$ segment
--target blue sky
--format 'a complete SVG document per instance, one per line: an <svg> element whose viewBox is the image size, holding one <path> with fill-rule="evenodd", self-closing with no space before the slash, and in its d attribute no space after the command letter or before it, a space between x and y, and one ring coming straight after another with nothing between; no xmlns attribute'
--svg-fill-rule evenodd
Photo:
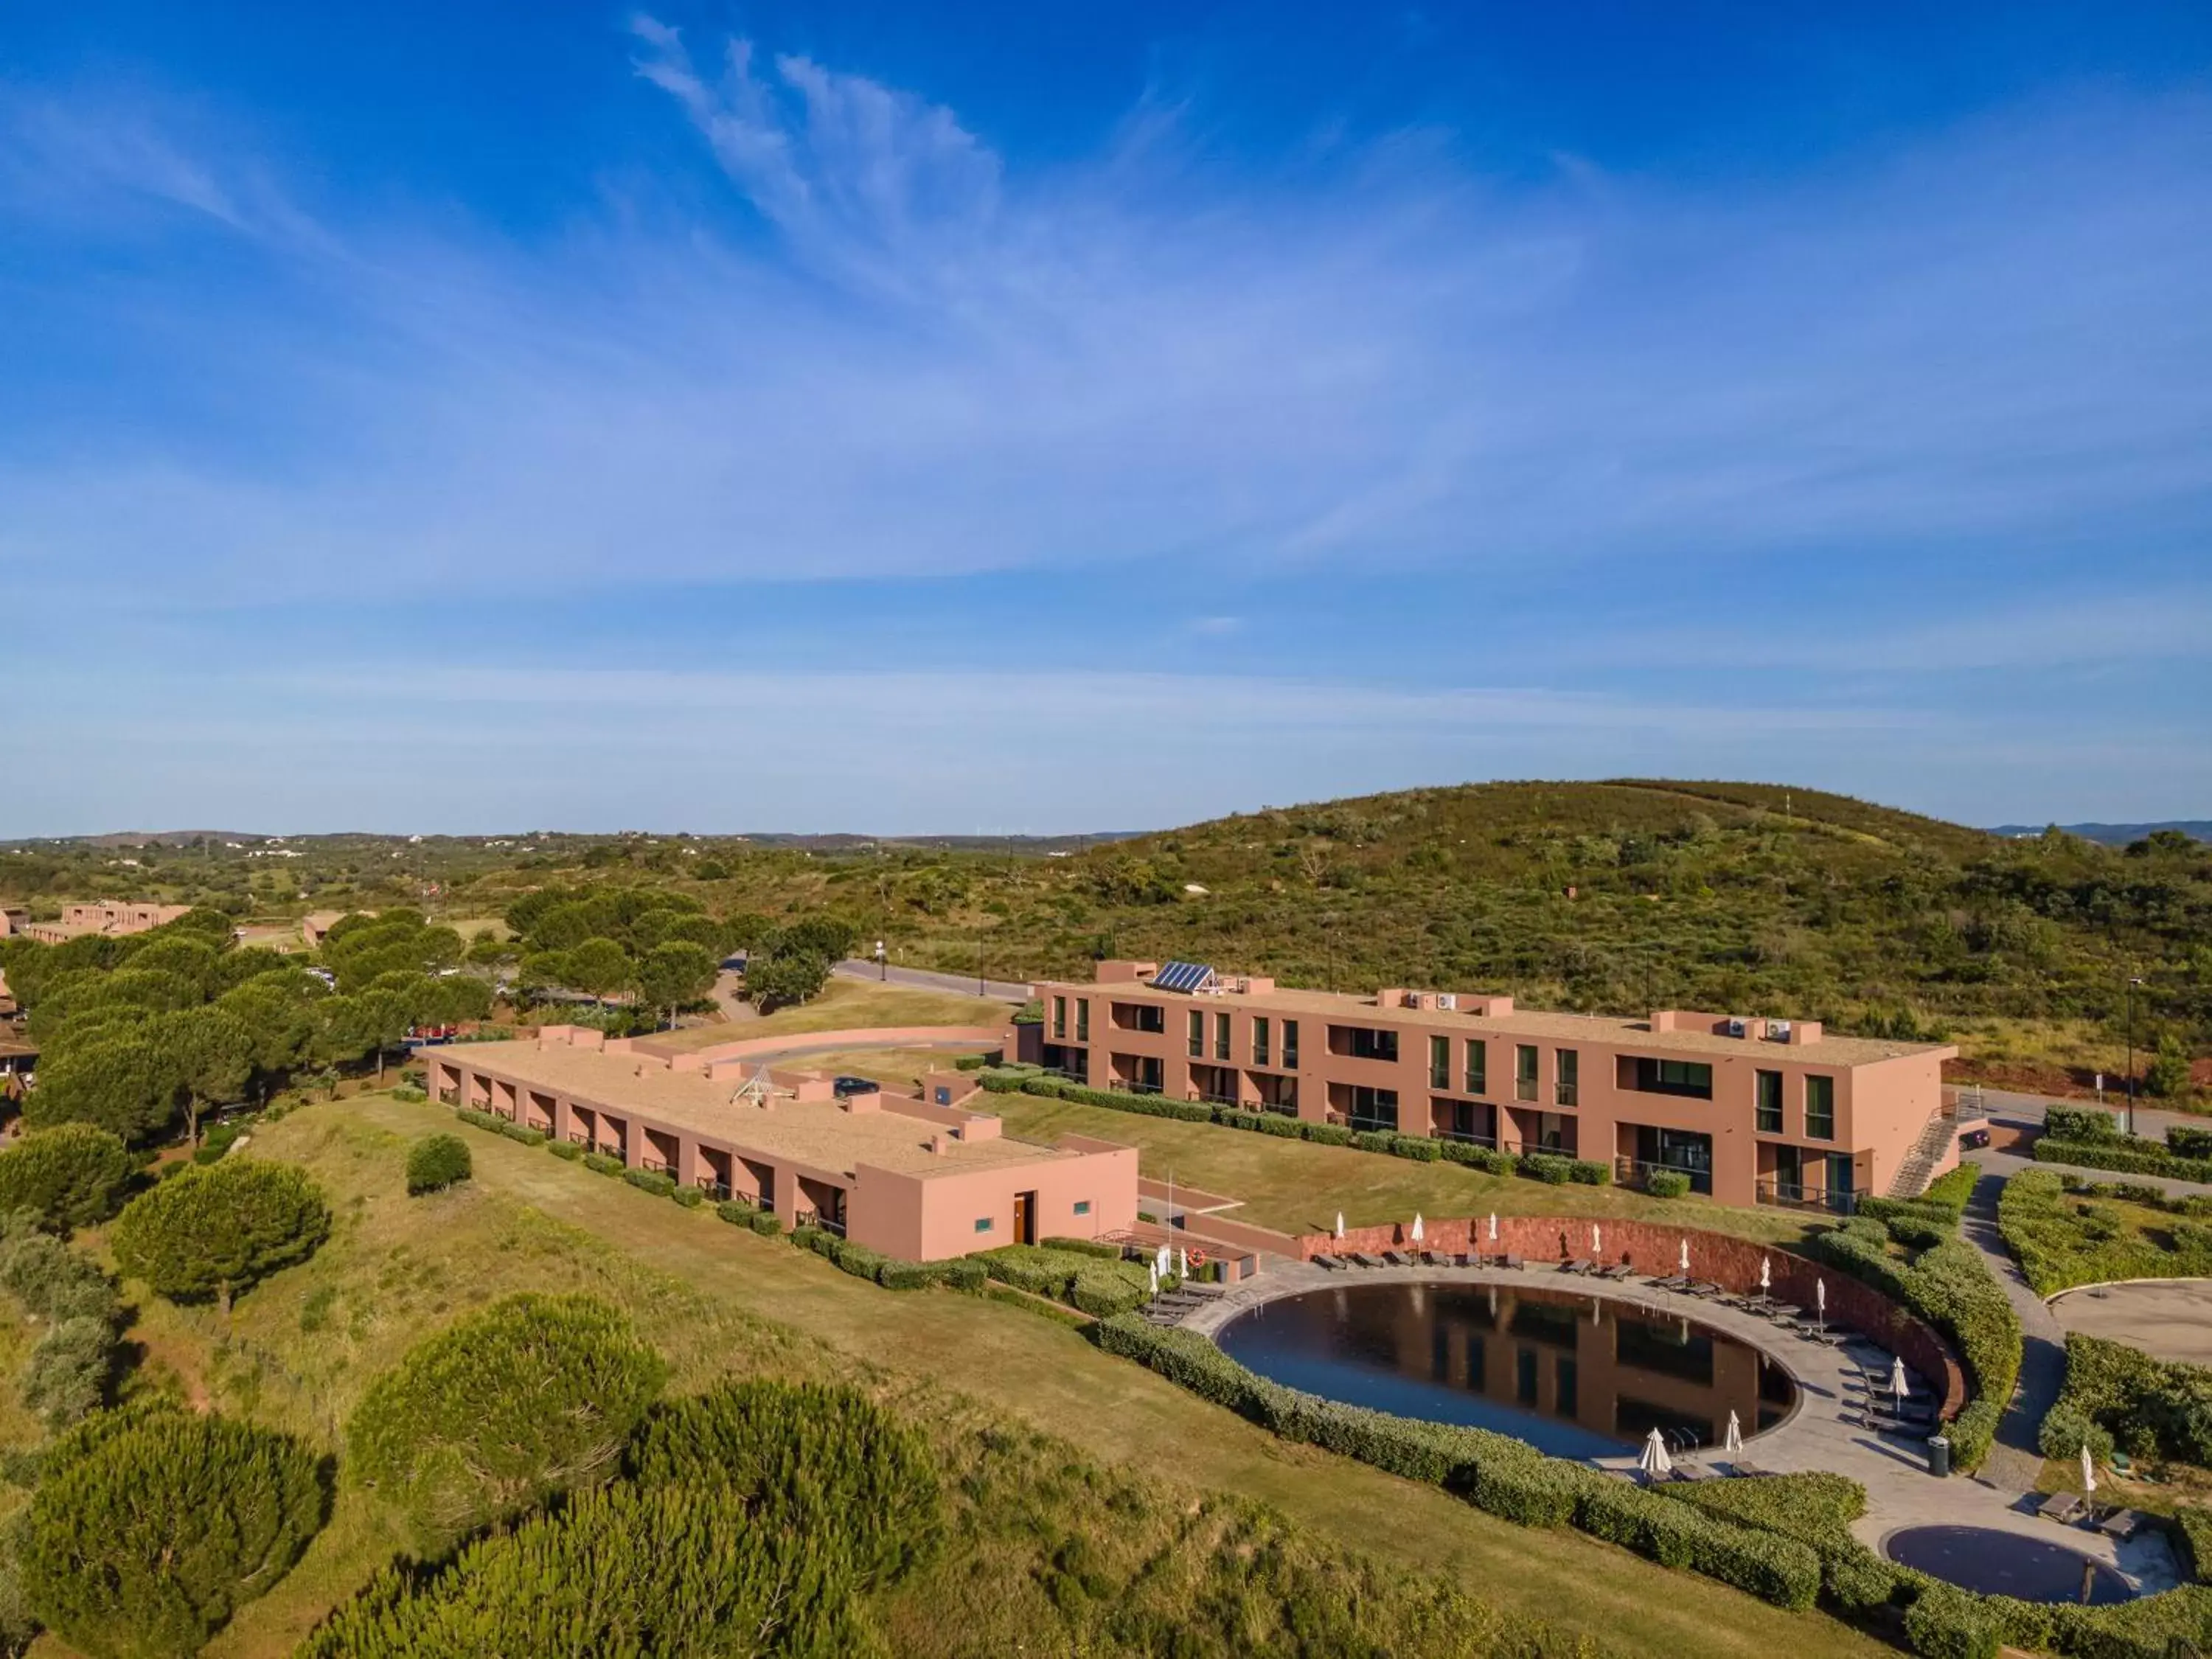
<svg viewBox="0 0 2212 1659"><path fill-rule="evenodd" d="M15 14L0 44L0 836L139 827L1036 830L1164 824L1263 804L1490 776L1728 775L1824 786L1974 822L2212 816L2212 16L2202 4L1869 6L743 5L80 4Z"/></svg>

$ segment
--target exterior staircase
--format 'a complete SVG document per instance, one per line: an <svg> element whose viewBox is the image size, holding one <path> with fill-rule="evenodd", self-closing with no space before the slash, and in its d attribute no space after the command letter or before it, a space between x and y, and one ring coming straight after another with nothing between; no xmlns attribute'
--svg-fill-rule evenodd
<svg viewBox="0 0 2212 1659"><path fill-rule="evenodd" d="M1942 1109L1932 1114L1920 1137L1900 1165L1887 1194L1892 1199L1911 1199L1919 1197L1928 1188L1936 1163L1944 1155L1959 1130L1962 1114L1953 1109Z"/></svg>

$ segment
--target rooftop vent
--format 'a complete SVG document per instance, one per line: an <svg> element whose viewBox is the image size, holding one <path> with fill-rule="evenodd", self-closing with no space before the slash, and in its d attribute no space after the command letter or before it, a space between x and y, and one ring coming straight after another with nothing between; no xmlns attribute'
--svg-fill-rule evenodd
<svg viewBox="0 0 2212 1659"><path fill-rule="evenodd" d="M1767 1036L1771 1041L1788 1042L1791 1037L1792 1025L1790 1020L1768 1020L1766 1026Z"/></svg>

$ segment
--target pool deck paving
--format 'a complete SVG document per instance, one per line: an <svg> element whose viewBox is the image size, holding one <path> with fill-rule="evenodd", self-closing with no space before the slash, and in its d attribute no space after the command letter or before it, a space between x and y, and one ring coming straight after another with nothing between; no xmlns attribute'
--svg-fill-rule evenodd
<svg viewBox="0 0 2212 1659"><path fill-rule="evenodd" d="M1993 1485L1988 1477L1939 1479L1928 1473L1925 1439L1869 1429L1847 1420L1863 1371L1887 1376L1893 1356L1860 1339L1831 1347L1748 1310L1637 1282L1602 1283L1534 1263L1522 1270L1423 1267L1325 1269L1309 1262L1284 1262L1191 1312L1182 1327L1212 1337L1235 1316L1262 1303L1316 1289L1408 1283L1470 1284L1541 1289L1605 1299L1649 1313L1688 1319L1757 1348L1784 1367L1798 1387L1799 1404L1781 1424L1745 1439L1746 1463L1771 1474L1830 1471L1848 1475L1866 1488L1869 1509L1852 1531L1875 1549L1893 1532L1928 1525L1970 1526L2063 1545L2116 1570L2140 1593L2154 1593L2178 1583L2171 1552L2154 1531L2125 1544L2087 1528L2061 1525L2035 1514L2033 1475L2024 1486ZM1717 1448L1687 1460L1727 1469L1731 1460ZM1633 1470L1636 1456L1595 1459L1600 1467Z"/></svg>

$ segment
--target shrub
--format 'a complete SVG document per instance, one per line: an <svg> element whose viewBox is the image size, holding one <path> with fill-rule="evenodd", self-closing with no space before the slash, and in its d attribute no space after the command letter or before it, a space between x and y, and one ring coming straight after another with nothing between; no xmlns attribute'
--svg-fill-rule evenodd
<svg viewBox="0 0 2212 1659"><path fill-rule="evenodd" d="M1321 1122L1310 1122L1304 1125L1304 1139L1316 1144L1342 1146L1353 1145L1355 1138L1353 1132L1346 1126Z"/></svg>
<svg viewBox="0 0 2212 1659"><path fill-rule="evenodd" d="M2124 1196L2123 1189L2066 1186L2063 1177L2048 1169L2025 1170L2006 1183L1998 1211L1999 1231L2030 1284L2042 1296L2074 1285L2129 1278L2193 1277L2212 1274L2212 1231L2191 1220L2176 1220L2166 1232L2163 1243L2154 1235L2124 1233L2115 1210L2087 1197L2091 1192ZM2155 1208L2171 1207L2162 1194L2154 1194Z"/></svg>
<svg viewBox="0 0 2212 1659"><path fill-rule="evenodd" d="M1645 1178L1644 1191L1652 1197L1661 1199L1680 1199L1687 1194L1691 1187L1691 1180L1688 1175L1675 1170L1659 1170L1650 1174Z"/></svg>
<svg viewBox="0 0 2212 1659"><path fill-rule="evenodd" d="M427 1091L412 1084L402 1083L394 1086L390 1092L395 1100L408 1103L420 1103L428 1100Z"/></svg>
<svg viewBox="0 0 2212 1659"><path fill-rule="evenodd" d="M1358 1131L1352 1134L1352 1144L1360 1151L1386 1154L1391 1150L1397 1138L1394 1133L1383 1131Z"/></svg>
<svg viewBox="0 0 2212 1659"><path fill-rule="evenodd" d="M1446 1141L1442 1144L1441 1155L1444 1160L1481 1170L1492 1175L1510 1176L1516 1172L1517 1159L1514 1154L1497 1149L1462 1142Z"/></svg>
<svg viewBox="0 0 2212 1659"><path fill-rule="evenodd" d="M1413 1161L1435 1162L1441 1158L1443 1143L1435 1138L1401 1134L1393 1137L1388 1150L1392 1155Z"/></svg>
<svg viewBox="0 0 2212 1659"><path fill-rule="evenodd" d="M883 1269L889 1264L890 1259L871 1248L843 1240L834 1240L830 1258L841 1270L854 1276L873 1281L878 1280Z"/></svg>
<svg viewBox="0 0 2212 1659"><path fill-rule="evenodd" d="M744 1653L793 1659L880 1650L880 1638L866 1625L866 1604L807 1534L749 1525L737 1498L727 1490L663 1484L647 1488L623 1486L582 1493L504 1532L475 1541L434 1572L391 1565L327 1619L298 1650L301 1659L413 1659L429 1655Z"/></svg>
<svg viewBox="0 0 2212 1659"><path fill-rule="evenodd" d="M586 1168L599 1175L619 1177L626 1173L628 1166L623 1159L613 1155L595 1152L586 1152L583 1157L582 1163Z"/></svg>
<svg viewBox="0 0 2212 1659"><path fill-rule="evenodd" d="M1613 1168L1608 1163L1597 1160L1578 1159L1572 1162L1569 1172L1571 1180L1575 1183L1594 1186L1609 1186L1613 1180Z"/></svg>
<svg viewBox="0 0 2212 1659"><path fill-rule="evenodd" d="M988 1283L988 1274L982 1263L971 1258L962 1257L933 1264L939 1281L951 1289L973 1293L983 1291Z"/></svg>
<svg viewBox="0 0 2212 1659"><path fill-rule="evenodd" d="M564 1140L556 1139L549 1141L547 1149L556 1156L567 1161L576 1162L584 1159L587 1155L584 1148L577 1144Z"/></svg>
<svg viewBox="0 0 2212 1659"><path fill-rule="evenodd" d="M32 1133L0 1154L0 1213L29 1208L50 1224L66 1229L96 1224L115 1213L134 1170L130 1153L119 1137L90 1123L72 1122Z"/></svg>
<svg viewBox="0 0 2212 1659"><path fill-rule="evenodd" d="M1955 1223L1970 1200L1981 1173L1981 1164L1972 1161L1964 1161L1931 1182L1917 1201L1920 1206L1948 1212Z"/></svg>
<svg viewBox="0 0 2212 1659"><path fill-rule="evenodd" d="M472 1162L469 1146L457 1137L441 1133L417 1140L410 1149L406 1164L406 1187L410 1196L441 1190L472 1178Z"/></svg>
<svg viewBox="0 0 2212 1659"><path fill-rule="evenodd" d="M704 1190L696 1186L678 1187L671 1195L679 1205L690 1210L702 1207L707 1200Z"/></svg>
<svg viewBox="0 0 2212 1659"><path fill-rule="evenodd" d="M1124 1251L1121 1245L1095 1239L1065 1237L1046 1237L1041 1242L1041 1248L1061 1252L1087 1255L1104 1260L1121 1261Z"/></svg>
<svg viewBox="0 0 2212 1659"><path fill-rule="evenodd" d="M526 1146L534 1147L546 1144L550 1138L547 1133L533 1127L511 1121L502 1118L496 1121L495 1132L504 1137Z"/></svg>
<svg viewBox="0 0 2212 1659"><path fill-rule="evenodd" d="M2212 1583L2212 1509L2194 1505L2181 1505L2175 1510L2173 1518L2178 1560L2185 1577L2200 1583Z"/></svg>
<svg viewBox="0 0 2212 1659"><path fill-rule="evenodd" d="M323 1483L314 1458L288 1437L231 1419L167 1409L97 1416L55 1447L21 1533L20 1558L25 1595L37 1617L75 1647L95 1656L197 1653L239 1605L264 1593L288 1571L321 1524L325 1504Z"/></svg>
<svg viewBox="0 0 2212 1659"><path fill-rule="evenodd" d="M1981 1597L1939 1581L1931 1582L1905 1613L1905 1632L1913 1652L1925 1659L1995 1659L2002 1644L1995 1618L1984 1607Z"/></svg>
<svg viewBox="0 0 2212 1659"><path fill-rule="evenodd" d="M467 1107L458 1107L453 1110L456 1120L467 1126L488 1132L495 1132L502 1120L488 1111Z"/></svg>
<svg viewBox="0 0 2212 1659"><path fill-rule="evenodd" d="M770 1211L757 1211L747 1218L747 1225L759 1236L771 1237L777 1236L781 1230L782 1224L781 1218Z"/></svg>
<svg viewBox="0 0 2212 1659"><path fill-rule="evenodd" d="M405 1516L420 1546L432 1549L489 1520L526 1510L555 1492L595 1482L612 1471L624 1441L659 1389L665 1367L614 1310L588 1297L523 1294L507 1297L420 1343L367 1389L347 1428L349 1471Z"/></svg>
<svg viewBox="0 0 2212 1659"><path fill-rule="evenodd" d="M742 1200L733 1199L719 1201L715 1206L715 1213L723 1221L734 1224L745 1225L758 1212L755 1206Z"/></svg>
<svg viewBox="0 0 2212 1659"><path fill-rule="evenodd" d="M2174 1125L2167 1128L2165 1138L2167 1147L2176 1156L2190 1159L2212 1160L2212 1127Z"/></svg>
<svg viewBox="0 0 2212 1659"><path fill-rule="evenodd" d="M1589 1485L1577 1500L1574 1518L1577 1529L1621 1545L1667 1566L1696 1571L1742 1589L1775 1605L1793 1608L1810 1607L1820 1590L1821 1559L1808 1545L1773 1534L1748 1529L1615 1479Z"/></svg>
<svg viewBox="0 0 2212 1659"><path fill-rule="evenodd" d="M2196 1182L2212 1182L2212 1158L2179 1157L2157 1142L2140 1138L2071 1140L2057 1138L2047 1132L2033 1144L2033 1156L2039 1161L2162 1176Z"/></svg>
<svg viewBox="0 0 2212 1659"><path fill-rule="evenodd" d="M2115 1140L2124 1139L2118 1115L2102 1108L2069 1108L2053 1105L2046 1109L2044 1121L2044 1133L2051 1137L2068 1141Z"/></svg>
<svg viewBox="0 0 2212 1659"><path fill-rule="evenodd" d="M2097 1461L2109 1462L2115 1447L2112 1434L2098 1424L2079 1407L2061 1399L2048 1410L2038 1429L2038 1446L2045 1458L2076 1459L2086 1443Z"/></svg>
<svg viewBox="0 0 2212 1659"><path fill-rule="evenodd" d="M1574 1161L1563 1156L1540 1152L1522 1153L1516 1160L1516 1170L1521 1175L1549 1184L1565 1184L1571 1176Z"/></svg>
<svg viewBox="0 0 2212 1659"><path fill-rule="evenodd" d="M1145 1291L1123 1277L1082 1269L1074 1274L1066 1293L1068 1303L1080 1311L1102 1318L1131 1311L1145 1299Z"/></svg>
<svg viewBox="0 0 2212 1659"><path fill-rule="evenodd" d="M2061 1397L2045 1419L2070 1413L2066 1422L2078 1451L2081 1432L2073 1417L2105 1431L2106 1451L2113 1437L2127 1447L2154 1447L2164 1455L2201 1467L2212 1467L2212 1368L2160 1361L2132 1347L2076 1333L2068 1334L2066 1381Z"/></svg>
<svg viewBox="0 0 2212 1659"><path fill-rule="evenodd" d="M877 1282L886 1289L896 1291L912 1291L923 1289L942 1281L934 1264L890 1260L886 1260L877 1273Z"/></svg>
<svg viewBox="0 0 2212 1659"><path fill-rule="evenodd" d="M620 1177L629 1184L656 1196L669 1197L675 1192L677 1183L672 1176L662 1171L650 1170L641 1168L624 1168Z"/></svg>
<svg viewBox="0 0 2212 1659"><path fill-rule="evenodd" d="M213 1297L227 1314L233 1296L281 1268L307 1259L329 1234L331 1216L319 1188L301 1170L290 1165L234 1158L213 1166L189 1168L131 1201L115 1224L111 1240L116 1261L125 1274L145 1280L159 1293L175 1301Z"/></svg>
<svg viewBox="0 0 2212 1659"><path fill-rule="evenodd" d="M641 1486L678 1486L726 1492L739 1502L753 1526L803 1531L817 1552L834 1553L856 1584L866 1589L895 1582L935 1551L941 1532L941 1499L935 1466L922 1437L850 1388L753 1380L721 1383L702 1395L669 1403L649 1413L632 1443L627 1466Z"/></svg>

